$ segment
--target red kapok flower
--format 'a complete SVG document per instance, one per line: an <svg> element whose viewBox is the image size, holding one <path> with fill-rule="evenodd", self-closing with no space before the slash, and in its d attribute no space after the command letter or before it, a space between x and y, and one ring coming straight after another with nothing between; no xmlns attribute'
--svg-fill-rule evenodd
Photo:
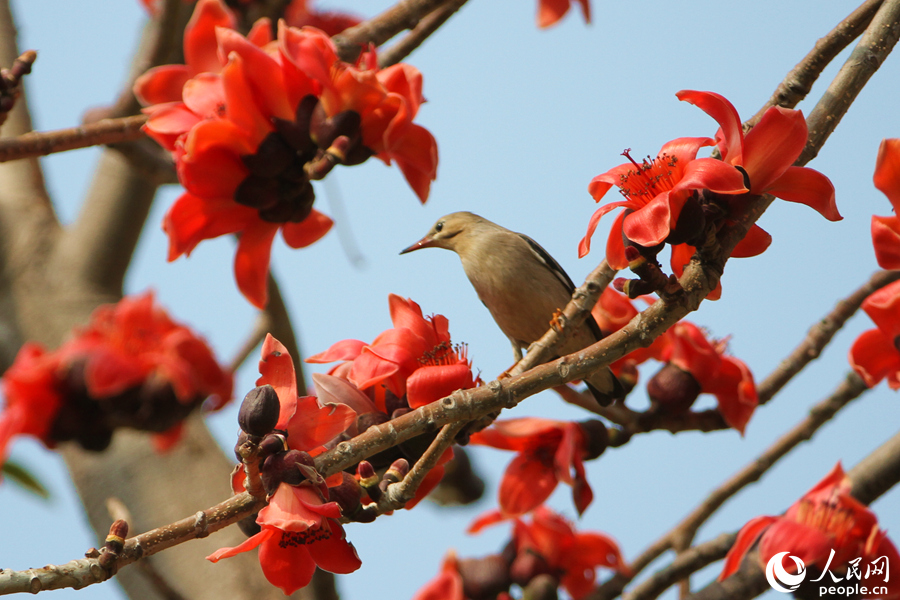
<svg viewBox="0 0 900 600"><path fill-rule="evenodd" d="M883 139L879 148L873 180L876 187L886 195L894 210L894 215L885 217L877 216L872 217L871 230L877 262L882 268L892 270L900 269L900 219L897 215L900 204L900 139Z"/></svg>
<svg viewBox="0 0 900 600"><path fill-rule="evenodd" d="M756 126L744 135L740 118L734 106L721 95L711 92L683 90L675 94L679 99L695 105L715 119L720 126L716 139L724 162L741 168L747 175L750 185L750 193L756 195L767 193L788 201L801 203L810 206L831 222L843 219L836 208L834 187L827 177L813 169L792 166L800 155L807 142L808 134L806 122L801 111L787 109L775 106L769 108Z"/></svg>
<svg viewBox="0 0 900 600"><path fill-rule="evenodd" d="M342 513L337 503L323 496L321 488L310 481L305 481L299 485L279 484L267 506L260 511L257 520L262 530L236 547L220 549L206 558L213 562L259 547L259 560L266 578L289 595L308 584L317 566L332 573L351 573L362 565L352 545L346 541L344 531L338 521ZM276 428L287 432L287 442L290 449L314 452L343 432L356 417L356 413L343 403L320 406L315 397L298 398L294 368L288 350L269 334L263 344L258 385L271 385L279 396L280 414Z"/></svg>
<svg viewBox="0 0 900 600"><path fill-rule="evenodd" d="M570 9L573 0L539 0L538 5L537 22L538 28L547 28L554 25L563 18ZM590 0L577 0L578 4L580 5L585 22L589 24L591 20Z"/></svg>
<svg viewBox="0 0 900 600"><path fill-rule="evenodd" d="M737 571L745 555L758 539L760 568L764 568L775 554L786 551L802 560L806 567L832 571L847 567L850 561L856 561L856 568L860 567L859 562L887 561L887 565L899 563L900 555L884 531L878 528L877 518L871 510L850 495L851 483L839 462L830 473L781 516L764 516L753 519L742 528L734 545L726 557L720 581ZM889 594L877 596L884 598L900 597L900 585L895 578L889 582L887 573L883 571Z"/></svg>
<svg viewBox="0 0 900 600"><path fill-rule="evenodd" d="M580 515L593 500L593 494L586 477L583 462L589 453L586 435L579 423L536 418L520 418L496 421L492 426L471 436L470 443L519 452L505 471L499 490L499 502L501 510L505 516L517 516L527 513L545 501L561 481L571 486L573 490L573 501Z"/></svg>
<svg viewBox="0 0 900 600"><path fill-rule="evenodd" d="M898 336L900 336L900 282L894 282L873 293L862 303L862 307L875 323L878 328L865 331L854 342L849 353L849 362L853 368L869 387L873 387L883 379L887 378L889 387L895 390L900 388L900 350L898 350Z"/></svg>
<svg viewBox="0 0 900 600"><path fill-rule="evenodd" d="M310 0L292 0L285 10L284 17L287 24L292 27L300 28L310 26L323 31L326 35L331 36L337 35L346 29L360 23L362 19L354 15L335 11L319 11L309 7Z"/></svg>
<svg viewBox="0 0 900 600"><path fill-rule="evenodd" d="M607 243L607 261L613 269L624 269L629 265L625 256L623 236L640 246L651 247L663 243L675 227L683 207L695 190L706 189L719 194L739 194L747 192L740 172L724 162L710 158L695 158L701 147L714 145L714 140L707 138L678 138L665 144L656 158L637 163L625 152L629 161L595 177L589 185L588 191L598 203L613 186L617 186L626 200L607 204L599 208L590 219L587 233L579 245L579 257L585 256L590 251L590 240L602 216L618 208L626 208L614 221Z"/></svg>
<svg viewBox="0 0 900 600"><path fill-rule="evenodd" d="M516 556L510 568L513 581L524 587L535 575L548 572L557 576L561 584L575 600L579 600L588 594L594 586L597 568L603 566L626 575L629 571L622 558L618 545L610 536L597 532L578 532L568 521L542 504L534 510L530 524L518 518L514 519L513 539L516 551ZM479 517L469 528L469 533L476 533L487 527L507 519L498 511L491 511Z"/></svg>
<svg viewBox="0 0 900 600"><path fill-rule="evenodd" d="M451 551L443 560L440 573L419 590L412 600L465 600L462 577L459 572L457 556Z"/></svg>
<svg viewBox="0 0 900 600"><path fill-rule="evenodd" d="M169 237L169 261L190 253L202 240L235 233L239 238L235 261L235 276L239 289L256 307L263 308L267 301L267 279L272 241L279 230L290 248L304 248L322 237L331 228L332 220L313 209L315 195L310 179L321 179L337 164L356 165L374 154L389 164L394 159L423 203L437 166L436 142L424 128L412 123L422 99L420 72L402 63L379 72L375 67L361 70L341 62L329 37L315 28L295 29L280 22L277 42L271 40L270 23L261 19L245 38L233 30L234 19L221 0L200 0L185 35L186 65L159 67L140 77L134 91L148 106L147 132L174 155L178 177L187 190L167 213L163 226ZM365 60L375 61L371 51Z"/></svg>
<svg viewBox="0 0 900 600"><path fill-rule="evenodd" d="M757 394L752 374L746 364L738 359L724 354L728 340L710 342L699 328L691 323L683 321L671 327L667 345L661 359L668 364L648 383L648 392L653 400L663 406L671 404L673 410L687 410L699 393L708 393L716 396L719 411L727 424L742 434L757 405Z"/></svg>
<svg viewBox="0 0 900 600"><path fill-rule="evenodd" d="M7 406L0 420L0 458L12 435L28 434L39 438L50 448L60 441L75 439L85 447L100 450L107 446L115 427L127 426L157 433L157 445L163 450L178 440L180 422L210 396L214 399L206 405L211 409L220 408L232 395L232 375L219 366L207 344L187 327L173 321L148 292L139 296L123 298L118 304L97 307L86 326L75 329L71 338L55 351L48 352L35 343L24 344L13 365L3 376L2 384Z"/></svg>
<svg viewBox="0 0 900 600"><path fill-rule="evenodd" d="M446 396L456 390L474 387L476 382L463 348L452 346L446 317L439 315L424 318L421 308L414 301L392 294L389 297L390 314L394 327L382 333L370 344L350 339L337 342L327 350L306 359L309 363L328 363L340 360L346 361L332 369L331 374L346 378L363 391L374 388L373 400L381 412L386 411L383 387L400 399L406 394L410 408L417 408Z"/></svg>
<svg viewBox="0 0 900 600"><path fill-rule="evenodd" d="M592 314L605 336L615 332L627 325L639 311L627 296L609 286L604 289L599 300L592 310ZM611 370L621 380L631 378L636 383L637 371L635 367L649 359L660 360L664 349L668 343L668 329L667 332L657 338L650 346L634 350L610 365ZM645 296L641 298L650 303L655 301L650 297Z"/></svg>

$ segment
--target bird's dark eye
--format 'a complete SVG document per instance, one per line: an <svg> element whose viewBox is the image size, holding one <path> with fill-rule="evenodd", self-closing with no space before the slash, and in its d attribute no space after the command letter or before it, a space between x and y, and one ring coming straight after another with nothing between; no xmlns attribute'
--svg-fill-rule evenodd
<svg viewBox="0 0 900 600"><path fill-rule="evenodd" d="M435 231L438 232L442 231L444 224L443 222L438 222L435 226Z"/></svg>

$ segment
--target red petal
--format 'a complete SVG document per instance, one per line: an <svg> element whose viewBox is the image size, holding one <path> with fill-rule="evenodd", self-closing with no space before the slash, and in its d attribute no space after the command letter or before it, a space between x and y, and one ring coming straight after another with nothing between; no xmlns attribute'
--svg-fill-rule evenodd
<svg viewBox="0 0 900 600"><path fill-rule="evenodd" d="M871 231L876 258L879 266L884 269L891 270L900 270L900 217L894 216L883 217L879 216L872 216Z"/></svg>
<svg viewBox="0 0 900 600"><path fill-rule="evenodd" d="M234 269L237 285L243 295L255 306L260 309L264 309L268 299L267 283L272 243L278 228L277 224L257 220L249 225L241 232L235 257Z"/></svg>
<svg viewBox="0 0 900 600"><path fill-rule="evenodd" d="M682 178L675 187L675 189L708 189L714 192L724 194L740 194L748 191L744 185L743 174L738 170L724 161L707 158L691 160L686 166Z"/></svg>
<svg viewBox="0 0 900 600"><path fill-rule="evenodd" d="M864 381L868 387L873 387L888 375L900 372L900 355L890 339L879 329L872 329L864 332L855 340L849 352L849 361L851 366Z"/></svg>
<svg viewBox="0 0 900 600"><path fill-rule="evenodd" d="M438 160L438 152L436 140L428 130L416 124L410 124L405 130L402 138L392 145L389 154L394 159L412 189L423 204L428 200L431 182L436 179Z"/></svg>
<svg viewBox="0 0 900 600"><path fill-rule="evenodd" d="M233 52L240 56L242 61L244 80L250 89L254 101L262 110L263 115L270 118L274 117L294 121L294 111L289 102L281 67L276 60L264 51L235 31L219 28L217 32L220 58L227 59Z"/></svg>
<svg viewBox="0 0 900 600"><path fill-rule="evenodd" d="M755 127L748 132L745 138L743 160L739 163L732 163L742 165L747 172L751 183L751 192L755 194L763 193L795 162L805 146L808 135L806 121L800 111L774 106L768 109Z"/></svg>
<svg viewBox="0 0 900 600"><path fill-rule="evenodd" d="M329 231L333 224L332 219L316 210L312 209L310 213L304 220L299 223L289 222L284 224L282 228L282 235L288 246L295 249L304 248L319 240Z"/></svg>
<svg viewBox="0 0 900 600"><path fill-rule="evenodd" d="M754 224L745 236L735 247L731 254L731 258L743 258L756 256L761 254L770 246L772 239L771 235L755 224Z"/></svg>
<svg viewBox="0 0 900 600"><path fill-rule="evenodd" d="M523 454L518 454L511 462L507 468L502 480L499 491L499 503L504 514L508 516L515 516L524 514L532 510L546 500L557 486L556 472L552 465L547 465L533 457Z"/></svg>
<svg viewBox="0 0 900 600"><path fill-rule="evenodd" d="M186 106L198 116L206 118L216 118L221 116L220 112L225 103L224 89L220 75L205 73L196 76L185 83L182 95Z"/></svg>
<svg viewBox="0 0 900 600"><path fill-rule="evenodd" d="M900 212L900 139L885 139L880 143L873 180L875 187L886 195L894 208L894 212Z"/></svg>
<svg viewBox="0 0 900 600"><path fill-rule="evenodd" d="M683 90L676 93L676 97L680 100L688 102L698 107L716 120L721 129L723 143L720 145L724 159L733 164L742 164L743 142L743 136L740 118L734 106L726 99L717 93L703 91Z"/></svg>
<svg viewBox="0 0 900 600"><path fill-rule="evenodd" d="M265 136L273 130L269 116L263 113L253 93L244 59L237 52L232 52L222 74L222 79L227 102L226 109L228 119L244 132L254 152Z"/></svg>
<svg viewBox="0 0 900 600"><path fill-rule="evenodd" d="M222 66L217 55L216 27L235 29L236 25L233 17L221 0L200 0L196 5L191 18L185 29L184 40L184 48L185 62L193 73L210 72L219 72Z"/></svg>
<svg viewBox="0 0 900 600"><path fill-rule="evenodd" d="M467 362L463 361L457 364L447 365L423 366L415 371L407 380L407 397L410 408L415 409L450 395L457 390L474 387L473 375Z"/></svg>
<svg viewBox="0 0 900 600"><path fill-rule="evenodd" d="M277 38L282 55L302 72L322 84L331 84L331 68L337 60L335 48L329 37L322 32L311 28L305 28L301 30L287 26L283 21L279 21Z"/></svg>
<svg viewBox="0 0 900 600"><path fill-rule="evenodd" d="M632 207L631 203L622 201L610 203L602 206L594 212L589 221L587 232L583 239L579 242L579 257L581 258L590 252L590 241L602 216L617 208L626 207ZM617 219L617 223L625 217L621 214ZM621 224L618 231L621 236ZM614 224L613 231L616 231L616 227ZM612 231L610 235L614 235Z"/></svg>
<svg viewBox="0 0 900 600"><path fill-rule="evenodd" d="M722 356L721 366L715 379L708 388L704 388L703 392L714 394L717 399L719 412L729 426L744 434L745 428L757 406L758 400L756 389L752 375L748 367L741 361L732 357Z"/></svg>
<svg viewBox="0 0 900 600"><path fill-rule="evenodd" d="M355 422L357 414L350 406L343 404L330 404L324 407L320 407L316 397L308 396L299 399L295 413L288 423L288 440L290 448L307 451L325 444L346 430L349 425Z"/></svg>
<svg viewBox="0 0 900 600"><path fill-rule="evenodd" d="M179 181L193 194L204 197L224 197L231 198L238 186L249 173L240 157L252 153L255 149L249 142L245 133L228 120L208 120L199 122L190 130L185 141L185 152L177 162Z"/></svg>
<svg viewBox="0 0 900 600"><path fill-rule="evenodd" d="M356 571L361 566L361 562L354 548L345 538L345 533L340 524L332 520L328 524L331 530L331 537L311 543L307 547L311 556L319 568L332 573L347 574Z"/></svg>
<svg viewBox="0 0 900 600"><path fill-rule="evenodd" d="M312 378L318 399L323 405L334 404L345 404L358 414L372 413L378 409L373 402L355 386L347 380L343 378L321 373L313 373Z"/></svg>
<svg viewBox="0 0 900 600"><path fill-rule="evenodd" d="M267 334L261 349L261 359L258 365L258 369L261 375L256 382L256 386L270 385L274 388L278 396L280 404L280 410L278 422L276 428L285 429L290 419L295 414L298 397L295 372L292 360L285 346L270 334Z"/></svg>
<svg viewBox="0 0 900 600"><path fill-rule="evenodd" d="M260 532L249 538L237 546L230 548L222 548L205 558L214 563L224 558L232 557L255 548L274 535L280 535L281 532L270 528L265 528Z"/></svg>
<svg viewBox="0 0 900 600"><path fill-rule="evenodd" d="M739 532L734 544L727 554L723 565L723 569L718 578L720 582L737 571L744 557L764 530L779 519L778 517L762 516L753 519L743 526Z"/></svg>
<svg viewBox="0 0 900 600"><path fill-rule="evenodd" d="M308 357L304 362L320 364L332 362L340 360L352 360L358 357L366 343L360 340L348 339L337 342L325 351Z"/></svg>
<svg viewBox="0 0 900 600"><path fill-rule="evenodd" d="M169 238L168 260L172 261L184 254L189 255L202 240L240 231L246 227L248 220L258 219L255 210L237 204L230 199L215 198L211 199L201 198L190 193L184 193L171 207L164 218L163 227Z"/></svg>
<svg viewBox="0 0 900 600"><path fill-rule="evenodd" d="M808 568L814 566L823 568L833 546L834 540L815 527L805 525L786 518L781 518L771 525L762 536L758 547L760 564L765 565L777 553L789 550L791 555L799 557ZM836 552L840 552L841 548L835 548Z"/></svg>
<svg viewBox="0 0 900 600"><path fill-rule="evenodd" d="M309 553L308 546L289 540L282 544L282 538L288 534L276 529L272 539L260 547L259 554L260 565L267 580L288 595L309 584L317 566Z"/></svg>
<svg viewBox="0 0 900 600"><path fill-rule="evenodd" d="M606 247L606 258L609 265L612 269L621 270L628 267L628 261L625 255L623 233L623 225L626 214L624 211L618 215L611 228Z"/></svg>
<svg viewBox="0 0 900 600"><path fill-rule="evenodd" d="M539 0L537 19L537 26L540 28L547 28L557 23L568 11L570 7L570 0Z"/></svg>
<svg viewBox="0 0 900 600"><path fill-rule="evenodd" d="M843 218L838 211L835 200L835 191L832 183L827 177L815 170L803 167L789 167L781 176L768 187L764 191L784 200L804 204L812 208L831 221L839 221Z"/></svg>
<svg viewBox="0 0 900 600"><path fill-rule="evenodd" d="M490 510L478 516L469 526L466 531L469 534L475 534L479 533L484 529L488 527L507 520L508 517L504 516L499 510L493 509L495 510Z"/></svg>
<svg viewBox="0 0 900 600"><path fill-rule="evenodd" d="M190 78L191 74L189 69L184 65L164 65L149 69L135 80L133 91L139 102L145 106L149 105L181 101L183 87Z"/></svg>
<svg viewBox="0 0 900 600"><path fill-rule="evenodd" d="M154 451L161 454L169 451L179 442L183 434L183 427L184 423L180 422L162 433L154 433L151 438L151 442L153 446Z"/></svg>
<svg viewBox="0 0 900 600"><path fill-rule="evenodd" d="M894 282L871 294L863 303L862 307L879 328L884 332L889 339L893 340L900 336L900 282Z"/></svg>

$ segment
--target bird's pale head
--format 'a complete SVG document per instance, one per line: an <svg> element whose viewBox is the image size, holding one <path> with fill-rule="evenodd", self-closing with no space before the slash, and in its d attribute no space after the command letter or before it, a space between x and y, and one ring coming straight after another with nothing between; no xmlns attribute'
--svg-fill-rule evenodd
<svg viewBox="0 0 900 600"><path fill-rule="evenodd" d="M474 234L478 228L489 222L479 216L469 212L455 212L440 218L423 238L401 251L400 254L411 252L422 248L435 247L457 251L458 245L469 236Z"/></svg>

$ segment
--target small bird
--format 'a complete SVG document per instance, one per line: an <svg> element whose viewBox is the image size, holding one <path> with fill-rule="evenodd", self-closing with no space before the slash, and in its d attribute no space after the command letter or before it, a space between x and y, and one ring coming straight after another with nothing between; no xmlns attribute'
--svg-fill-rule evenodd
<svg viewBox="0 0 900 600"><path fill-rule="evenodd" d="M456 212L440 218L423 238L400 252L402 254L429 247L442 248L457 252L465 272L483 304L487 307L498 326L511 342L517 363L522 357L522 350L541 337L550 328L550 322L557 310L564 308L570 300L575 286L563 269L539 244L527 236L509 230L470 212ZM586 382L595 399L604 407L614 399L624 397L624 388L612 372L606 368L591 375ZM561 355L576 352L602 339L603 335L593 316L589 315L584 323L558 350Z"/></svg>

